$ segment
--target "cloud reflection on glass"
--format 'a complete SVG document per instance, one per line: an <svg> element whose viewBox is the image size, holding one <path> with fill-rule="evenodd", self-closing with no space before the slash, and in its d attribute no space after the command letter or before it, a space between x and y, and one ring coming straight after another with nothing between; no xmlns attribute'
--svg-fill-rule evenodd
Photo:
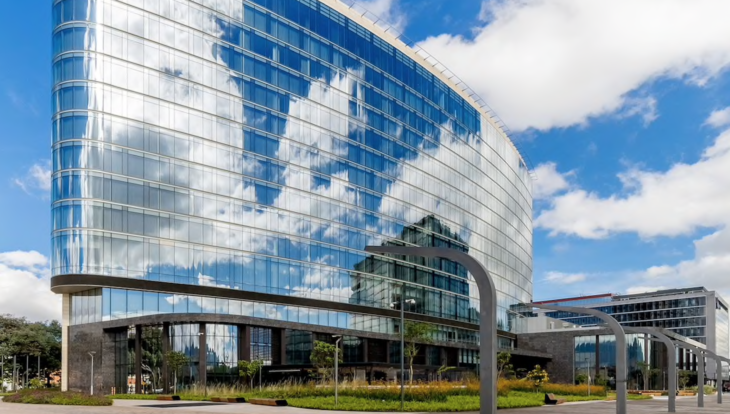
<svg viewBox="0 0 730 414"><path fill-rule="evenodd" d="M54 5L53 178L53 275L92 274L242 290L388 308L403 282L418 304L416 313L478 324L478 294L474 282L462 267L446 260L372 257L363 251L365 245L387 243L449 247L466 251L484 263L495 278L502 329L508 330L508 305L532 299L532 201L528 170L510 142L491 122L436 76L385 41L321 3L310 9L309 2L291 0L285 10L276 1L168 2L93 0L63 0ZM156 313L174 313L184 304L186 313L234 314L389 332L387 319L326 310L227 300L158 294ZM85 310L75 324L148 313L145 307L115 307L111 292L108 301Z"/></svg>

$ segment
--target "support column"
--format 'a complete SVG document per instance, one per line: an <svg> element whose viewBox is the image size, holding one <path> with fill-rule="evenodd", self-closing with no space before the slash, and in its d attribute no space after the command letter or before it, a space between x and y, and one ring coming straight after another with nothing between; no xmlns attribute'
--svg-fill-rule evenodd
<svg viewBox="0 0 730 414"><path fill-rule="evenodd" d="M286 352L286 330L284 329L280 329L279 333L280 337L279 344L280 342L280 364L282 365L286 365L287 363Z"/></svg>
<svg viewBox="0 0 730 414"><path fill-rule="evenodd" d="M685 350L681 348L680 348L676 351L678 355L679 356L678 361L679 370L685 370L684 359Z"/></svg>
<svg viewBox="0 0 730 414"><path fill-rule="evenodd" d="M141 367L142 361L142 325L135 325L135 360L134 364L135 380L135 394L142 394L142 371Z"/></svg>
<svg viewBox="0 0 730 414"><path fill-rule="evenodd" d="M165 391L163 392L167 393L171 385L169 369L167 361L167 354L170 352L171 348L169 332L170 330L170 322L164 322L163 324L161 337L162 345L163 358L162 359L162 386Z"/></svg>
<svg viewBox="0 0 730 414"><path fill-rule="evenodd" d="M70 294L62 294L62 342L61 365L62 363L61 372L61 391L68 392L69 384L68 382L69 378L69 329L70 321L71 301Z"/></svg>
<svg viewBox="0 0 730 414"><path fill-rule="evenodd" d="M238 325L238 345L239 343L238 360L241 361L249 361L252 359L251 348L251 327L247 325Z"/></svg>
<svg viewBox="0 0 730 414"><path fill-rule="evenodd" d="M391 345L392 341L386 341L386 363L391 363Z"/></svg>
<svg viewBox="0 0 730 414"><path fill-rule="evenodd" d="M368 338L361 338L362 344L362 350L363 358L362 362L364 363L368 363L369 361Z"/></svg>
<svg viewBox="0 0 730 414"><path fill-rule="evenodd" d="M207 386L207 358L206 325L205 323L199 323L199 373L198 371L200 385L204 390Z"/></svg>

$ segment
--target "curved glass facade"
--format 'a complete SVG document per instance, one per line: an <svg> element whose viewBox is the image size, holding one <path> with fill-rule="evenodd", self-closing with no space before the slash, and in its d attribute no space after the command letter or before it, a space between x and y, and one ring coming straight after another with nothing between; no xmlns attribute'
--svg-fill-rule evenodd
<svg viewBox="0 0 730 414"><path fill-rule="evenodd" d="M529 173L515 147L487 116L424 62L388 36L376 35L330 0L61 0L53 4L53 275L95 275L239 290L388 309L402 295L416 301L409 312L443 319L442 333L450 320L478 324L478 290L465 268L446 260L366 255L364 246L386 244L450 247L469 253L487 266L497 287L501 329L509 330L507 310L512 304L532 301L532 201ZM113 295L125 290L104 289L110 300L75 299L74 324L146 314L146 295L154 295L157 314L169 295L147 291L139 303L126 301L115 314ZM357 327L371 316L332 311L336 326ZM470 342L474 331L445 338L448 340ZM394 332L386 323L379 332ZM99 296L83 292L78 298ZM247 310L238 300L236 309Z"/></svg>

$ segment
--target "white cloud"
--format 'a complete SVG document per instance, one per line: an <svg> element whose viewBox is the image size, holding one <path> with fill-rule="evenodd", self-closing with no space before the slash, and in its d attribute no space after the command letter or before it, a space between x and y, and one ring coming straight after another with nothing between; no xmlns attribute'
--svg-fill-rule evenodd
<svg viewBox="0 0 730 414"><path fill-rule="evenodd" d="M550 208L541 212L534 222L536 227L549 230L551 235L564 234L593 239L604 238L614 233L635 232L644 237L688 235L701 228L718 228L730 223L730 141L730 129L720 134L712 145L706 149L700 159L693 164L677 163L663 173L632 168L618 175L623 185L623 192L605 197L583 189L574 189L552 199Z"/></svg>
<svg viewBox="0 0 730 414"><path fill-rule="evenodd" d="M694 242L695 250L695 257L672 265L662 265L650 267L637 275L645 285L658 289L668 286L704 286L711 290L718 290L725 298L730 297L730 279L728 275L730 268L730 227L723 228ZM639 288L630 288L634 290Z"/></svg>
<svg viewBox="0 0 730 414"><path fill-rule="evenodd" d="M0 253L0 262L6 265L23 269L31 269L37 267L42 267L48 265L48 258L37 251L15 251L11 252L6 252Z"/></svg>
<svg viewBox="0 0 730 414"><path fill-rule="evenodd" d="M624 109L616 115L620 118L629 118L638 116L642 118L644 126L647 126L657 119L659 116L657 108L657 100L652 95L647 97L631 98L627 98L624 103Z"/></svg>
<svg viewBox="0 0 730 414"><path fill-rule="evenodd" d="M61 296L50 292L50 270L48 266L48 259L40 253L33 251L15 251L0 253L0 314L11 314L17 316L23 316L34 321L40 321L61 318Z"/></svg>
<svg viewBox="0 0 730 414"><path fill-rule="evenodd" d="M392 26L397 32L402 33L405 28L407 21L406 16L399 7L398 0L363 0L359 1L351 0L339 0L349 6L353 6L359 11L361 8L370 13L366 16L372 20L381 20L389 26Z"/></svg>
<svg viewBox="0 0 730 414"><path fill-rule="evenodd" d="M547 272L544 280L548 282L555 283L563 285L576 284L574 283L584 282L586 279L586 275L582 273L573 273L551 272Z"/></svg>
<svg viewBox="0 0 730 414"><path fill-rule="evenodd" d="M537 200L547 198L559 192L569 188L569 184L565 176L573 173L562 174L557 171L557 165L553 162L548 162L539 165L534 169L534 173L537 179L533 183L533 198Z"/></svg>
<svg viewBox="0 0 730 414"><path fill-rule="evenodd" d="M730 107L722 109L713 111L710 115L705 122L705 124L716 128L720 128L725 126L730 125Z"/></svg>
<svg viewBox="0 0 730 414"><path fill-rule="evenodd" d="M28 194L38 191L49 192L51 187L51 174L52 174L50 161L45 160L35 164L31 167L29 169L22 178L17 178L12 182Z"/></svg>
<svg viewBox="0 0 730 414"><path fill-rule="evenodd" d="M661 286L657 286L653 287L649 286L634 286L627 289L626 290L626 294L636 294L654 292L659 290L668 289L667 287Z"/></svg>
<svg viewBox="0 0 730 414"><path fill-rule="evenodd" d="M722 0L607 0L585 1L563 0L514 0L486 2L481 15L486 21L482 27L476 27L474 39L444 34L424 40L419 45L443 63L487 101L513 131L535 128L542 130L585 123L592 117L615 113L641 115L646 123L656 116L655 103L649 98L635 98L641 87L659 79L682 79L701 86L730 65L730 28L726 18L730 13L730 2Z"/></svg>

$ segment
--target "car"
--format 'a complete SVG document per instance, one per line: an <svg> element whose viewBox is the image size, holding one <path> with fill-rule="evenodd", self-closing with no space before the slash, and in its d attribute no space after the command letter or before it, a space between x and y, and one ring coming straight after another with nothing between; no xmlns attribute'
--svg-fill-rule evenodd
<svg viewBox="0 0 730 414"><path fill-rule="evenodd" d="M722 391L725 392L730 392L730 382L724 382L722 386Z"/></svg>

